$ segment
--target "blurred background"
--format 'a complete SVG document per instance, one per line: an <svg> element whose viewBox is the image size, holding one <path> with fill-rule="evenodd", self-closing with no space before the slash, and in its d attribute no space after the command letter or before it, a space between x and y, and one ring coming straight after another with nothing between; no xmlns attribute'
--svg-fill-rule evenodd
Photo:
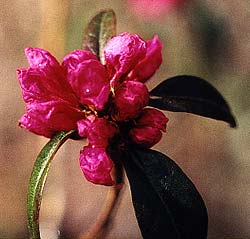
<svg viewBox="0 0 250 239"><path fill-rule="evenodd" d="M150 89L166 78L180 74L189 74L199 76L206 79L218 89L229 103L237 120L238 128L232 129L225 123L183 113L165 113L169 118L168 130L163 139L155 148L163 152L176 161L192 180L202 195L207 206L209 215L209 239L221 239L250 238L250 157L250 125L249 121L250 113L249 101L250 97L250 2L245 0L229 0L225 1L209 0L150 1L120 0L113 1L109 0L12 0L6 1L0 0L0 69L1 77L0 98L0 125L1 129L0 146L0 239L19 239L28 238L26 220L26 198L28 183L35 158L47 140L19 128L17 122L25 110L15 69L28 66L23 49L28 46L38 47L47 49L60 60L72 50L81 48L82 32L88 21L99 11L106 8L113 8L117 16L117 32L138 33L143 39L150 39L156 33L164 44L163 53L163 64L148 85ZM94 222L103 203L108 189L106 187L93 185L85 180L80 169L78 159L80 150L86 142L69 141L62 147L52 165L45 188L41 211L41 231L44 238L71 238L77 238ZM134 214L127 179L126 179L117 210L105 238L114 239L142 239Z"/></svg>

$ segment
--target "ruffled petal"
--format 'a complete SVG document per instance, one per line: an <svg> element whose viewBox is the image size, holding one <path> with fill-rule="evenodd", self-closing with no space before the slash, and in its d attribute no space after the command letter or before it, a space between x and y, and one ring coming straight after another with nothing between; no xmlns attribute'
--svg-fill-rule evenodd
<svg viewBox="0 0 250 239"><path fill-rule="evenodd" d="M86 119L83 119L77 122L78 130L78 134L83 137L87 137L90 145L97 147L104 147L104 148L108 146L108 141L118 132L118 128L116 124L104 118L99 118L93 115L89 115Z"/></svg>
<svg viewBox="0 0 250 239"><path fill-rule="evenodd" d="M87 137L88 135L89 130L91 129L96 118L96 116L92 114L88 116L84 119L79 120L77 123L78 132L79 136L83 137Z"/></svg>
<svg viewBox="0 0 250 239"><path fill-rule="evenodd" d="M107 73L105 68L99 61L91 59L92 60L88 60L81 62L73 72L73 70L68 73L68 79L73 89L76 94L80 99L81 104L90 106L98 110L102 110L107 102L109 97L110 91L110 87Z"/></svg>
<svg viewBox="0 0 250 239"><path fill-rule="evenodd" d="M38 98L57 97L69 102L70 103L75 106L77 106L78 102L76 97L70 85L66 79L66 75L63 69L59 64L55 58L48 52L39 48L26 48L25 52L31 68L25 69L18 69L17 72L18 77L23 93L24 98L26 102L35 100Z"/></svg>
<svg viewBox="0 0 250 239"><path fill-rule="evenodd" d="M43 69L33 68L30 68L26 69L19 69L17 70L17 74L22 91L23 98L26 103L31 103L35 101L41 101L43 102L52 99L61 99L68 102L70 104L75 107L77 107L78 103L77 99L72 90L67 94L67 91L63 91L63 87L54 83L50 76L45 74L47 73L42 70ZM71 89L69 85L67 86Z"/></svg>
<svg viewBox="0 0 250 239"><path fill-rule="evenodd" d="M53 56L47 51L40 48L35 48L29 47L25 49L25 53L28 61L31 68L47 68L47 70L50 70L54 71L61 67L59 63L54 56ZM49 68L51 69L48 69Z"/></svg>
<svg viewBox="0 0 250 239"><path fill-rule="evenodd" d="M80 156L80 166L87 180L93 183L98 184L109 186L113 185L115 183L112 179L110 174L113 167L113 163L107 154L106 149L104 148L94 148L90 146L85 146L83 150L81 151Z"/></svg>
<svg viewBox="0 0 250 239"><path fill-rule="evenodd" d="M133 122L135 122L135 126L129 131L129 135L132 141L137 144L143 147L149 148L153 146L160 141L162 137L162 132L160 131L166 132L166 125L168 121L168 118L160 111L156 109L148 108L144 108L140 116Z"/></svg>
<svg viewBox="0 0 250 239"><path fill-rule="evenodd" d="M85 50L74 50L74 51L65 56L62 63L63 68L68 72L73 71L77 69L78 65L87 60L98 60L98 59L92 52Z"/></svg>
<svg viewBox="0 0 250 239"><path fill-rule="evenodd" d="M145 106L147 106L149 99L149 93L146 86L143 83L135 81L124 81L117 89L115 92L115 97L114 102L116 110L114 117L118 120L121 121L134 119L138 117L142 111Z"/></svg>
<svg viewBox="0 0 250 239"><path fill-rule="evenodd" d="M130 34L125 32L114 37L108 42L104 50L104 53L107 69L111 78L113 77L112 81L117 81L121 76L126 74L132 70L138 62L145 57L146 51L146 42L139 37L138 35L134 34Z"/></svg>
<svg viewBox="0 0 250 239"><path fill-rule="evenodd" d="M157 128L146 126L148 127L134 128L129 131L129 135L132 140L134 143L146 148L149 148L153 146L161 140L162 136L162 135L161 131Z"/></svg>
<svg viewBox="0 0 250 239"><path fill-rule="evenodd" d="M147 42L147 51L146 55L135 67L129 74L127 79L132 80L137 80L142 82L146 82L156 71L160 66L162 62L162 44L159 40L157 35L152 39L148 41Z"/></svg>
<svg viewBox="0 0 250 239"><path fill-rule="evenodd" d="M136 119L136 127L143 127L148 126L156 128L164 132L166 132L166 129L167 123L169 120L162 112L156 109L150 108L145 108L142 113L138 119Z"/></svg>
<svg viewBox="0 0 250 239"><path fill-rule="evenodd" d="M73 107L66 102L61 100L51 100L53 101L41 102L36 102L30 103L26 105L27 110L26 114L23 115L19 121L20 126L36 134L44 136L50 138L57 132L63 130L70 130L77 129L77 121L84 117L84 114L79 110Z"/></svg>
<svg viewBox="0 0 250 239"><path fill-rule="evenodd" d="M48 128L44 121L39 118L36 117L36 113L32 111L28 112L30 113L25 113L19 120L19 126L28 130L33 133L37 134L38 135L44 136L48 138L50 138L54 135L55 131L52 129Z"/></svg>

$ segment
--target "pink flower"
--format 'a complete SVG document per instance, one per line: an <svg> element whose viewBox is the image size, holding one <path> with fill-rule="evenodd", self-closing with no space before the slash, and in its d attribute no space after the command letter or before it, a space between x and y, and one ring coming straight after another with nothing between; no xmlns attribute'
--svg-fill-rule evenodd
<svg viewBox="0 0 250 239"><path fill-rule="evenodd" d="M127 0L127 3L129 7L135 15L142 19L146 19L153 20L157 19L163 16L170 10L188 0Z"/></svg>
<svg viewBox="0 0 250 239"><path fill-rule="evenodd" d="M129 134L133 142L149 147L159 141L161 133L166 125L166 119L156 110L143 109L148 105L149 93L146 86L143 82L147 81L155 72L162 62L161 51L162 46L157 36L147 42L143 40L136 34L123 33L109 40L104 53L107 66L103 66L91 52L84 50L76 50L65 56L61 65L48 51L37 48L27 48L25 52L30 66L26 69L19 69L17 73L26 107L26 112L19 121L21 126L36 134L51 138L56 132L64 130L77 130L80 137L87 137L89 144L80 152L80 166L87 180L97 184L110 185L114 183L110 175L113 164L107 152L108 145L117 138L125 140L123 125L132 125L136 122L134 129L129 128Z"/></svg>
<svg viewBox="0 0 250 239"><path fill-rule="evenodd" d="M108 186L115 184L110 175L111 169L112 171L113 164L106 152L105 148L94 148L90 146L85 146L83 150L81 151L80 156L80 166L87 180L96 184L100 184Z"/></svg>
<svg viewBox="0 0 250 239"><path fill-rule="evenodd" d="M124 81L117 89L115 92L114 105L115 103L116 114L115 116L117 120L121 121L134 119L135 118L139 116L145 106L147 106L149 99L149 95L148 91L146 87L143 83L135 81Z"/></svg>
<svg viewBox="0 0 250 239"><path fill-rule="evenodd" d="M89 115L86 119L83 119L77 122L79 135L83 137L87 137L90 145L97 147L102 147L106 148L108 145L108 141L113 138L113 137L117 132L118 134L118 128L116 124L104 118L99 118L93 115Z"/></svg>
<svg viewBox="0 0 250 239"><path fill-rule="evenodd" d="M64 58L63 67L58 62L49 52L38 48L27 48L25 51L30 67L26 69L18 69L18 77L22 90L24 100L26 104L27 113L19 120L21 126L37 134L48 137L52 137L55 132L62 130L66 130L77 129L77 121L85 117L85 115L78 106L81 104L99 110L103 109L108 100L110 92L108 76L105 69L92 53L85 51L75 51Z"/></svg>
<svg viewBox="0 0 250 239"><path fill-rule="evenodd" d="M158 110L149 108L145 108L142 113L138 119L136 119L135 127L133 128L129 131L129 135L133 142L143 147L149 148L153 146L157 143L159 142L162 137L162 132L160 131L166 132L166 125L168 121L168 120L162 112Z"/></svg>

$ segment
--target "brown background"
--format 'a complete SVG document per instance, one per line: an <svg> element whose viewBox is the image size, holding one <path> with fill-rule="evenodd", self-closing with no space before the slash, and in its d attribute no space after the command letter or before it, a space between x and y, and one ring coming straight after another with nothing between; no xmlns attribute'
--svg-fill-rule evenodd
<svg viewBox="0 0 250 239"><path fill-rule="evenodd" d="M193 181L203 196L209 212L209 239L221 239L250 238L250 171L249 152L250 126L249 121L250 111L249 107L250 91L249 75L250 65L250 2L245 0L229 0L225 1L209 0L191 1L180 9L173 9L159 19L150 22L145 19L139 19L132 14L125 1L97 0L88 1L78 0L46 0L0 0L0 74L1 78L0 97L0 125L1 129L0 154L0 238L27 238L26 219L26 196L28 181L36 155L47 140L20 129L17 125L17 120L25 112L19 85L15 75L16 68L28 66L23 51L28 46L45 48L60 59L67 53L81 46L82 29L96 12L104 8L113 8L117 15L118 24L117 28L118 32L126 31L139 34L145 39L151 38L157 33L164 44L163 54L164 62L152 81L148 85L150 89L165 78L179 74L191 74L200 76L208 80L220 90L231 105L233 112L237 117L238 129L231 129L225 123L183 113L166 113L170 120L164 139L155 147L168 155L176 161ZM93 223L106 195L107 188L90 184L83 177L78 163L79 151L85 143L69 141L60 151L53 163L45 189L41 213L41 228L44 238L56 238L55 234L59 230L63 238L75 238ZM111 229L105 238L141 238L132 207L127 180Z"/></svg>

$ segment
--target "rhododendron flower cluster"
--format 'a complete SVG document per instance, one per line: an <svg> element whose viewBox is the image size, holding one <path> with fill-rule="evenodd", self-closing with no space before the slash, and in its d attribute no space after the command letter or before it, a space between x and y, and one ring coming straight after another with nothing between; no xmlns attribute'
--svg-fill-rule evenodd
<svg viewBox="0 0 250 239"><path fill-rule="evenodd" d="M77 130L80 137L88 139L88 144L80 153L80 166L87 180L97 184L110 185L114 183L111 176L111 171L113 167L113 162L109 155L108 147L115 142L132 143L148 148L156 144L161 138L166 129L166 124L168 120L163 113L155 109L146 107L149 101L149 93L145 83L155 72L159 67L162 61L161 51L162 45L157 36L147 42L135 34L123 33L112 38L107 44L104 50L105 65L102 65L96 56L87 50L76 50L65 56L61 65L49 52L38 48L27 48L25 52L30 66L24 69L18 69L18 77L22 90L23 98L26 104L26 112L19 121L20 126L36 134L51 138L59 131Z"/></svg>

